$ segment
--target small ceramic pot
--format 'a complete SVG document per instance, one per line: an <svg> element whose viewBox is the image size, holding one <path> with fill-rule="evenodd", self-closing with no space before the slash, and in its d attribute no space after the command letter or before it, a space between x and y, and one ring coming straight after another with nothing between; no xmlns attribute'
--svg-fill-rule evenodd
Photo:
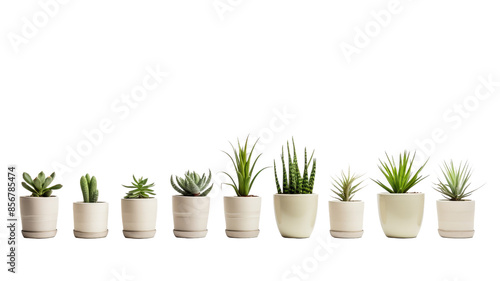
<svg viewBox="0 0 500 281"><path fill-rule="evenodd" d="M274 204L275 216L278 228L282 236L286 238L309 238L314 228L317 213L318 199L318 194L274 194Z"/></svg>
<svg viewBox="0 0 500 281"><path fill-rule="evenodd" d="M208 219L210 204L210 197L202 196L186 196L176 195L172 197L172 205L174 225L174 236L182 238L201 238L205 237L208 231L207 228Z"/></svg>
<svg viewBox="0 0 500 281"><path fill-rule="evenodd" d="M378 193L378 206L380 222L386 236L392 238L415 238L419 233L423 218L425 194L423 193Z"/></svg>
<svg viewBox="0 0 500 281"><path fill-rule="evenodd" d="M126 238L136 238L140 239L145 238L153 238L156 232L157 203L157 198L124 199L121 200L122 215L123 229L123 233Z"/></svg>
<svg viewBox="0 0 500 281"><path fill-rule="evenodd" d="M253 238L258 236L260 231L259 226L261 203L261 197L256 196L244 197L230 197L226 196L224 199L224 206L226 226L226 235L231 238Z"/></svg>
<svg viewBox="0 0 500 281"><path fill-rule="evenodd" d="M107 223L108 225L108 203L104 202L87 203L81 202L73 202L74 226L74 236L77 238L103 238L107 236L108 232Z"/></svg>
<svg viewBox="0 0 500 281"><path fill-rule="evenodd" d="M437 203L438 227L438 231L442 238L472 238L474 234L474 223L475 205L475 201L471 200L460 201L438 200Z"/></svg>
<svg viewBox="0 0 500 281"><path fill-rule="evenodd" d="M54 196L48 197L42 197L20 196L20 203L22 227L22 233L25 238L51 238L55 236L57 232L58 204L58 197Z"/></svg>
<svg viewBox="0 0 500 281"><path fill-rule="evenodd" d="M332 237L339 238L358 238L362 237L363 233L363 222L364 206L364 202L360 201L329 201L330 229L330 233Z"/></svg>

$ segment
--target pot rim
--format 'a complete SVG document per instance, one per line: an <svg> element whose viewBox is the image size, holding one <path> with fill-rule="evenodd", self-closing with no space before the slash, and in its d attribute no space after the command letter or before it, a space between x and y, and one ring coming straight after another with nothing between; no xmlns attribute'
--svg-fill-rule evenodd
<svg viewBox="0 0 500 281"><path fill-rule="evenodd" d="M247 199L251 198L249 199L255 198L253 199L258 198L260 198L260 196L254 195L252 196L224 196L224 198L230 198Z"/></svg>
<svg viewBox="0 0 500 281"><path fill-rule="evenodd" d="M194 199L201 198L211 198L208 196L187 196L176 194L177 195L172 195L173 199L175 197L185 198L190 198ZM191 199L187 199L189 200Z"/></svg>
<svg viewBox="0 0 500 281"><path fill-rule="evenodd" d="M343 201L335 200L330 200L329 202L337 204L347 204L356 203L354 204L364 203L364 201L360 200Z"/></svg>
<svg viewBox="0 0 500 281"><path fill-rule="evenodd" d="M73 202L73 204L82 205L89 205L96 204L98 205L107 204L109 203L104 201L90 202L86 202L88 203L81 201L76 201L78 202Z"/></svg>
<svg viewBox="0 0 500 281"><path fill-rule="evenodd" d="M41 197L25 196L20 196L20 198L38 198L36 199L45 198L45 199L52 198L58 198L57 196L53 195L49 196L51 197Z"/></svg>
<svg viewBox="0 0 500 281"><path fill-rule="evenodd" d="M274 196L285 197L306 197L304 196L313 197L317 197L318 195L317 193L307 194L287 194L279 193L281 194L275 193Z"/></svg>
<svg viewBox="0 0 500 281"><path fill-rule="evenodd" d="M465 203L476 202L472 199L467 199L459 201L454 201L446 199L440 199L436 200L438 202L449 203L447 202L452 203Z"/></svg>
<svg viewBox="0 0 500 281"><path fill-rule="evenodd" d="M135 201L140 200L144 200L155 199L156 201L156 197L151 197L147 198L121 198L122 201L125 200Z"/></svg>
<svg viewBox="0 0 500 281"><path fill-rule="evenodd" d="M385 192L381 192L376 195L381 196L395 196L393 197L402 196L419 196L424 195L426 194L422 192L418 192L402 193L393 193Z"/></svg>

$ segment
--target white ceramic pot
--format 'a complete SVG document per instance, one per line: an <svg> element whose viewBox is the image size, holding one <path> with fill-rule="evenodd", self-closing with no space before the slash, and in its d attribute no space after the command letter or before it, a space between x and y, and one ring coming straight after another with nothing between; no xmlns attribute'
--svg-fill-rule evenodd
<svg viewBox="0 0 500 281"><path fill-rule="evenodd" d="M103 238L107 236L108 232L107 223L108 225L108 203L104 202L87 203L81 202L73 202L74 226L74 236L77 238Z"/></svg>
<svg viewBox="0 0 500 281"><path fill-rule="evenodd" d="M260 231L259 226L261 203L261 197L256 196L244 197L226 197L224 199L224 206L226 226L226 236L233 238L253 238L258 236Z"/></svg>
<svg viewBox="0 0 500 281"><path fill-rule="evenodd" d="M423 193L378 193L378 205L380 222L384 232L387 237L396 238L415 238L419 233L423 218L425 194Z"/></svg>
<svg viewBox="0 0 500 281"><path fill-rule="evenodd" d="M150 238L154 237L156 230L157 204L157 198L124 199L121 200L122 215L123 229L123 233L126 238Z"/></svg>
<svg viewBox="0 0 500 281"><path fill-rule="evenodd" d="M438 231L441 236L445 238L472 238L474 234L474 223L475 205L475 201L471 200L460 201L438 200L437 203L438 227Z"/></svg>
<svg viewBox="0 0 500 281"><path fill-rule="evenodd" d="M286 238L308 238L312 233L315 223L317 213L318 199L318 194L274 194L274 204L275 216L278 228L282 236Z"/></svg>
<svg viewBox="0 0 500 281"><path fill-rule="evenodd" d="M55 236L57 232L58 202L58 197L54 196L48 197L40 197L20 196L20 203L22 226L22 233L25 238L51 238Z"/></svg>
<svg viewBox="0 0 500 281"><path fill-rule="evenodd" d="M172 205L174 225L174 236L182 238L201 238L205 237L208 231L207 228L208 219L210 204L210 197L202 196L188 196L176 195L172 197Z"/></svg>
<svg viewBox="0 0 500 281"><path fill-rule="evenodd" d="M358 238L362 237L363 233L363 222L364 206L364 202L360 201L350 201L346 202L342 201L329 201L330 229L331 236L337 238Z"/></svg>

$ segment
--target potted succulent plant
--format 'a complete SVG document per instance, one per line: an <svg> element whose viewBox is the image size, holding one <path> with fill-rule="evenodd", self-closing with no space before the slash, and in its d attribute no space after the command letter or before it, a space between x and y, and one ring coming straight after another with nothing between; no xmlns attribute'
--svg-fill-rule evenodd
<svg viewBox="0 0 500 281"><path fill-rule="evenodd" d="M378 193L378 206L380 222L384 232L387 237L396 238L415 238L419 233L423 217L425 194L416 192L409 192L410 189L427 177L423 177L420 173L427 163L428 160L419 168L414 172L412 171L416 152L412 158L410 152L405 151L404 153L399 155L399 161L397 165L393 157L390 158L386 152L387 162L380 161L379 168L388 182L388 186L379 180L372 180L388 192Z"/></svg>
<svg viewBox="0 0 500 281"><path fill-rule="evenodd" d="M472 174L472 170L468 163L460 164L457 169L452 160L449 165L445 161L441 169L444 176L444 180L439 179L434 189L442 194L445 199L437 200L438 231L442 238L472 238L474 234L474 224L475 200L464 199L480 187L470 191L467 189L471 186L470 179Z"/></svg>
<svg viewBox="0 0 500 281"><path fill-rule="evenodd" d="M74 225L74 236L77 238L102 238L107 236L108 232L107 224L108 222L108 202L98 202L99 192L97 188L97 182L94 176L91 177L87 174L80 178L80 185L83 197L83 201L73 203Z"/></svg>
<svg viewBox="0 0 500 281"><path fill-rule="evenodd" d="M36 178L32 179L30 175L25 172L23 175L24 182L22 182L22 186L26 189L31 192L31 196L21 196L20 199L21 217L23 230L22 233L25 238L51 238L55 236L57 232L58 202L58 197L52 195L53 190L57 190L63 187L61 184L57 184L50 187L49 186L55 178L55 173L50 174L47 178L44 173L40 172Z"/></svg>
<svg viewBox="0 0 500 281"><path fill-rule="evenodd" d="M330 190L335 194L334 198L338 200L329 201L330 229L331 236L337 238L360 238L363 234L363 225L364 203L363 201L353 200L354 194L363 188L361 185L363 181L358 181L362 175L352 174L351 173L349 168L347 175L342 171L340 176L333 178L332 185L336 188Z"/></svg>
<svg viewBox="0 0 500 281"><path fill-rule="evenodd" d="M123 229L123 233L126 238L150 238L154 237L156 230L157 202L156 198L149 196L156 195L152 189L155 183L147 184L148 180L142 177L137 180L133 175L133 181L131 186L123 185L123 186L131 189L121 201Z"/></svg>
<svg viewBox="0 0 500 281"><path fill-rule="evenodd" d="M255 165L262 154L259 154L252 163L252 155L258 140L256 141L250 151L248 151L248 136L243 147L238 140L238 150L231 144L234 154L234 158L228 153L223 151L231 160L234 166L235 171L237 175L237 183L230 174L224 172L230 179L232 183L223 183L233 187L237 196L224 196L224 206L226 226L226 236L233 238L252 238L257 237L260 231L259 226L261 203L261 197L249 194L254 182L256 178L266 167L261 169L253 176Z"/></svg>
<svg viewBox="0 0 500 281"><path fill-rule="evenodd" d="M283 182L281 188L276 170L276 165L274 162L274 169L277 192L274 196L274 206L275 216L278 228L282 236L286 238L308 238L311 234L315 224L318 202L318 195L313 193L314 184L316 169L316 160L314 157L314 150L309 160L307 157L307 151L305 148L305 154L304 173L301 175L297 159L294 140L292 138L293 148L293 161L290 152L290 147L287 141L288 159L288 177L287 174L287 168L285 164L283 146L281 157L283 169ZM312 161L312 167L309 174L309 169Z"/></svg>
<svg viewBox="0 0 500 281"><path fill-rule="evenodd" d="M187 171L182 179L176 176L176 184L172 175L170 180L172 187L182 195L172 195L172 205L174 224L174 236L182 238L204 238L208 232L207 227L210 204L210 198L207 196L212 189L213 184L209 187L211 180L211 171L209 170L208 178L204 174L201 176L195 172Z"/></svg>

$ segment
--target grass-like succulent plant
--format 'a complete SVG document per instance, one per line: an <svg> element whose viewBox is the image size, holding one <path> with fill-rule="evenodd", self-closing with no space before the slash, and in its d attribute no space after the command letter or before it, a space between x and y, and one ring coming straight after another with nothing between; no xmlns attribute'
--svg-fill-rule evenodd
<svg viewBox="0 0 500 281"><path fill-rule="evenodd" d="M250 151L248 151L248 135L247 137L244 146L241 146L238 139L238 150L230 143L233 149L234 154L234 158L227 152L223 151L231 160L234 166L237 176L237 183L232 176L225 172L222 173L226 174L230 179L232 183L223 183L232 187L235 191L237 196L249 196L250 191L257 176L264 170L270 167L265 167L260 170L252 177L256 163L262 154L258 155L252 163L252 156L256 143L257 145L258 140L255 142Z"/></svg>
<svg viewBox="0 0 500 281"><path fill-rule="evenodd" d="M434 188L434 189L442 194L447 200L454 201L462 201L469 196L480 187L470 191L467 191L471 184L470 179L472 175L472 169L468 163L463 164L461 163L457 168L451 160L449 164L445 162L441 168L441 170L444 176L444 180L438 179L438 182Z"/></svg>
<svg viewBox="0 0 500 281"><path fill-rule="evenodd" d="M133 181L131 186L122 185L127 188L133 189L129 191L124 198L128 199L139 198L150 198L150 195L156 195L152 189L150 188L154 186L154 183L148 184L147 183L148 179L143 179L143 177L141 177L138 181L134 175L133 177Z"/></svg>
<svg viewBox="0 0 500 281"><path fill-rule="evenodd" d="M24 182L22 182L22 186L33 194L30 195L33 197L49 197L52 195L52 191L62 188L62 184L57 184L50 187L49 186L55 178L55 172L50 175L51 176L46 177L42 170L34 180L28 173L24 172L23 175Z"/></svg>
<svg viewBox="0 0 500 281"><path fill-rule="evenodd" d="M405 151L404 153L399 155L399 161L397 165L393 157L390 158L386 152L387 162L384 163L382 160L379 160L380 164L378 167L385 177L389 185L386 185L379 180L372 180L380 186L390 193L406 193L413 187L427 177L420 175L428 160L415 172L413 174L412 170L415 158L416 152L411 156L410 152Z"/></svg>
<svg viewBox="0 0 500 281"><path fill-rule="evenodd" d="M293 151L293 160L291 156L289 143L287 141L288 159L288 177L287 174L287 168L285 164L283 146L281 157L283 169L283 187L280 186L276 169L276 164L274 160L274 170L277 189L278 194L312 194L313 190L316 170L316 160L314 157L314 151L308 160L307 149L304 149L305 153L304 171L302 175L300 171L296 153L294 141L292 137ZM312 167L309 175L309 168L311 165L312 160Z"/></svg>
<svg viewBox="0 0 500 281"><path fill-rule="evenodd" d="M331 177L333 181L332 184L335 189L330 190L337 196L332 196L340 201L351 201L355 193L363 188L361 185L364 180L357 182L362 176L355 173L351 174L350 169L346 175L342 170L341 175L336 178Z"/></svg>
<svg viewBox="0 0 500 281"><path fill-rule="evenodd" d="M99 192L97 188L97 182L95 176L90 177L89 174L85 174L87 175L81 177L80 182L83 198L84 203L96 203L98 200Z"/></svg>
<svg viewBox="0 0 500 281"><path fill-rule="evenodd" d="M178 192L184 196L206 196L212 190L213 184L208 188L211 180L211 172L209 169L209 174L207 178L204 173L200 178L200 175L193 171L194 172L187 171L184 176L184 178L180 178L176 175L176 179L177 185L174 181L173 174L170 180L173 188Z"/></svg>

